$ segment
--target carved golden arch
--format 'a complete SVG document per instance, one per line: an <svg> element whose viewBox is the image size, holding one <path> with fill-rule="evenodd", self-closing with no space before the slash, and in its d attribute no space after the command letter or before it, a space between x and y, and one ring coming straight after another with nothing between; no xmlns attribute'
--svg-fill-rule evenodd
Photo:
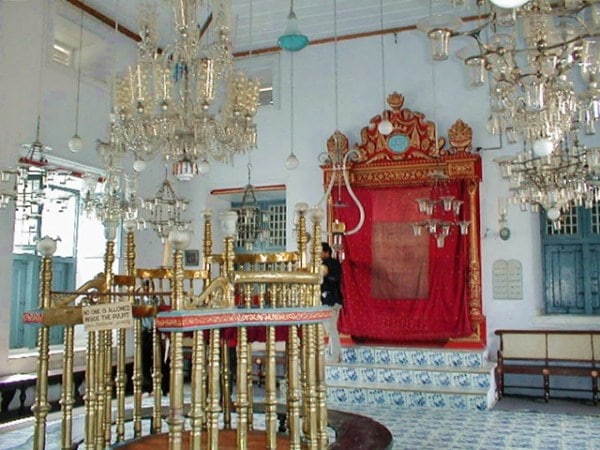
<svg viewBox="0 0 600 450"><path fill-rule="evenodd" d="M369 124L360 130L361 142L354 147L359 156L349 161L349 179L352 187L379 188L431 184L433 179L441 177L451 180L462 180L467 182L471 226L468 236L468 306L473 333L470 337L450 340L447 346L462 347L484 347L486 343L486 321L482 311L479 203L479 184L482 178L481 159L479 155L472 152L472 128L459 118L448 131L448 141L443 137L436 135L435 123L426 120L424 115L404 107L404 96L394 91L387 99L392 110L386 110L370 119ZM327 141L327 149L330 154L334 151L343 156L350 151L348 138L337 130ZM322 166L324 187L328 186L332 176L338 176L331 163ZM378 127L381 121L387 119L392 123L392 132L387 135L380 134ZM328 231L331 232L332 202L328 198Z"/></svg>

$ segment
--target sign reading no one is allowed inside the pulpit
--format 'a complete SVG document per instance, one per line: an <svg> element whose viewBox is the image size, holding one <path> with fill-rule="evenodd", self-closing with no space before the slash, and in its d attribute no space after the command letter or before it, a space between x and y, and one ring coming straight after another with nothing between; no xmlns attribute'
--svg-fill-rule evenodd
<svg viewBox="0 0 600 450"><path fill-rule="evenodd" d="M83 323L86 331L96 331L109 330L123 328L131 328L133 325L133 320L131 304L127 302L119 302L115 303L109 303L86 306L82 308Z"/></svg>

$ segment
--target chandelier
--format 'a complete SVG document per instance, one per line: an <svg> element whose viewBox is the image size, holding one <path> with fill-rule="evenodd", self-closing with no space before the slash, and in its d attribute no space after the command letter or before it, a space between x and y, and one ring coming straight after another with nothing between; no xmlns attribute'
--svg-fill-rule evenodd
<svg viewBox="0 0 600 450"><path fill-rule="evenodd" d="M533 212L539 212L539 205L545 209L547 217L558 227L561 213L573 206L591 208L600 198L599 182L600 154L600 148L587 148L574 141L572 146L553 151L549 156L537 157L531 151L525 150L519 153L516 157L502 158L496 158L495 162L499 165L502 177L509 181L510 199L511 203L520 205L523 211L529 209Z"/></svg>
<svg viewBox="0 0 600 450"><path fill-rule="evenodd" d="M16 167L4 168L0 170L0 208L5 208L13 202L17 217L24 220L38 217L44 204L48 201L58 205L57 212L63 212L65 208L60 205L75 194L68 194L64 191L53 193L52 185L64 185L72 172L56 164L50 163L48 159L48 152L53 150L40 141L40 119L38 115L35 138L32 143L21 145L28 152L19 159Z"/></svg>
<svg viewBox="0 0 600 450"><path fill-rule="evenodd" d="M415 236L421 236L424 229L434 237L438 248L444 247L445 240L451 233L453 228L456 227L462 236L467 235L470 223L470 221L460 220L459 219L464 202L445 192L443 184L447 180L447 176L438 171L432 174L432 187L431 198L420 198L416 199L419 212L426 215L426 219L422 221L412 223L413 232Z"/></svg>
<svg viewBox="0 0 600 450"><path fill-rule="evenodd" d="M449 39L463 35L473 39L473 44L460 50L456 55L465 62L470 86L483 86L487 77L490 83L490 114L487 126L489 132L504 138L511 144L521 141L524 147L514 158L502 159L501 164L502 174L511 181L512 201L536 211L540 205L556 220L560 217L560 211L573 205L589 206L596 199L595 174L598 169L597 149L590 149L581 143L581 134L595 134L596 123L600 118L600 90L598 86L600 71L600 3L585 0L566 0L558 2L546 0L531 0L512 3L518 8L503 9L487 2L479 1L479 22L472 30L460 31L463 23L459 17L441 15L424 18L417 27L426 33L432 43L432 55L435 60L447 60L449 53ZM493 1L503 6L508 3Z"/></svg>
<svg viewBox="0 0 600 450"><path fill-rule="evenodd" d="M244 190L242 200L241 206L236 209L237 213L237 235L238 245L247 250L252 250L257 242L263 237L261 234L269 232L263 228L263 223L268 221L266 216L259 208L255 193L254 187L251 182L251 172L252 166L250 162L247 167L248 169L248 182Z"/></svg>
<svg viewBox="0 0 600 450"><path fill-rule="evenodd" d="M142 208L148 211L150 216L147 221L149 223L160 238L164 245L171 231L190 230L191 221L183 218L181 213L186 211L190 201L177 196L174 189L166 176L165 179L159 188L156 194L151 198L142 200Z"/></svg>
<svg viewBox="0 0 600 450"><path fill-rule="evenodd" d="M137 196L137 176L125 174L121 168L107 167L105 176L102 181L102 192L96 193L99 179L97 175L88 173L84 175L83 179L82 202L84 211L88 216L95 215L99 221L106 225L115 226L121 221L134 221L137 225L145 227L145 223L139 216L139 200Z"/></svg>
<svg viewBox="0 0 600 450"><path fill-rule="evenodd" d="M155 8L148 6L141 9L139 42L137 64L129 67L127 73L117 79L115 89L115 102L108 130L108 145L113 153L134 152L138 169L161 152L165 161L173 162L175 174L185 180L208 170L208 158L230 163L234 155L256 147L256 126L253 121L258 105L259 81L249 79L247 75L233 67L231 32L232 14L230 0L212 1L213 11L207 20L210 30L214 29L214 40L209 43L209 36L202 27L201 15L203 0L165 0L173 9L174 41L161 49L158 45Z"/></svg>

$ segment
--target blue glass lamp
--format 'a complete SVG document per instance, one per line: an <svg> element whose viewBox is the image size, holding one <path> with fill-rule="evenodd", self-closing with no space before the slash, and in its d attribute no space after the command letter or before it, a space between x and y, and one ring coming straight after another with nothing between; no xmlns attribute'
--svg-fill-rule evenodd
<svg viewBox="0 0 600 450"><path fill-rule="evenodd" d="M288 15L287 24L283 35L278 38L278 46L284 50L292 52L300 51L308 45L309 41L308 37L300 32L298 25L296 15L293 10L293 0L292 1L290 11Z"/></svg>

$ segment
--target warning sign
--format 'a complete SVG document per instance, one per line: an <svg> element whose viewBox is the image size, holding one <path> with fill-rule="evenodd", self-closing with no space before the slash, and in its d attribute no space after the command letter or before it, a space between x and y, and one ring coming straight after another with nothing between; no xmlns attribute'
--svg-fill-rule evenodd
<svg viewBox="0 0 600 450"><path fill-rule="evenodd" d="M83 322L86 331L95 331L108 330L122 328L129 328L133 326L133 320L131 304L127 302L119 302L86 306L82 308Z"/></svg>

